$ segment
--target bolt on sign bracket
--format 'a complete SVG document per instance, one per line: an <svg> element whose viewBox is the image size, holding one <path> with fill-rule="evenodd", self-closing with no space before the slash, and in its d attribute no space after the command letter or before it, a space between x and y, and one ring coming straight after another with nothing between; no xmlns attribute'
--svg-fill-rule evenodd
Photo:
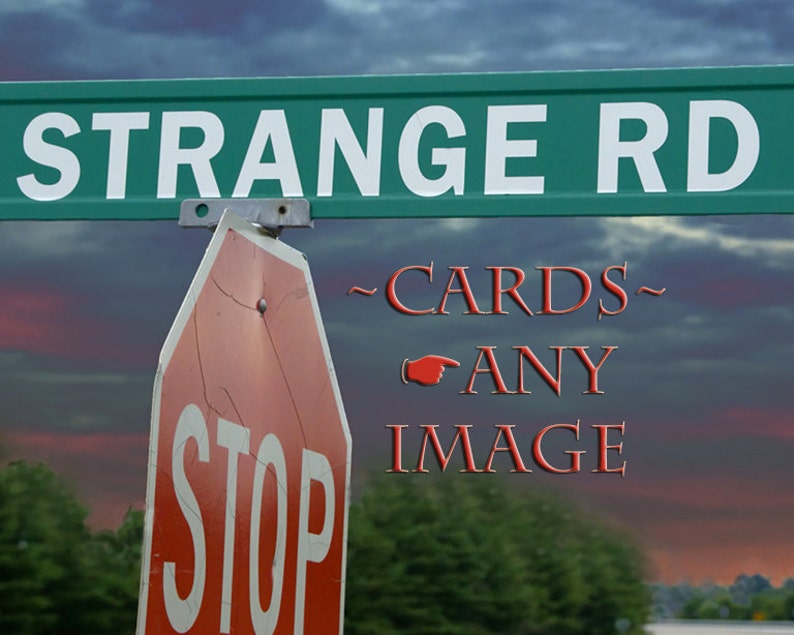
<svg viewBox="0 0 794 635"><path fill-rule="evenodd" d="M309 201L302 198L273 198L271 199L188 199L183 201L180 207L179 226L186 228L199 227L214 229L218 224L224 212L230 210L243 219L277 236L283 228L293 227L313 228Z"/></svg>

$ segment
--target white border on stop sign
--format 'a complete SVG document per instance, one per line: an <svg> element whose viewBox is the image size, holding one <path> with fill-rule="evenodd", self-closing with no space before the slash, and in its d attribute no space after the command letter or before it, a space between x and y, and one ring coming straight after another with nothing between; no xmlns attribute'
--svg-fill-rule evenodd
<svg viewBox="0 0 794 635"><path fill-rule="evenodd" d="M233 230L263 249L303 272L334 396L347 445L345 495L342 556L343 571L346 566L348 511L350 496L350 473L352 441L335 373L322 319L307 260L304 254L280 241L262 233L255 227L227 209L216 228L163 345L160 355L154 384L149 447L149 460L147 474L146 507L140 588L136 632L145 625L148 598L153 528L153 517L157 460L162 380L180 336L184 330L210 272L228 230ZM345 582L343 577L341 588L339 633L343 633L344 617Z"/></svg>

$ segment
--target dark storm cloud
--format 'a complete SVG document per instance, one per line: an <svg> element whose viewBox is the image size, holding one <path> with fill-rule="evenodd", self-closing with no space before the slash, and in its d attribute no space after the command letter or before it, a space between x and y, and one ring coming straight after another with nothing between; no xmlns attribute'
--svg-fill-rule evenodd
<svg viewBox="0 0 794 635"><path fill-rule="evenodd" d="M122 431L145 433L149 418L149 404L144 395L151 394L152 370L133 372L107 370L102 364L78 363L73 359L64 359L57 356L5 351L0 354L0 380L6 388L0 392L0 406L3 412L3 432L20 433L36 433L51 430L74 432Z"/></svg>
<svg viewBox="0 0 794 635"><path fill-rule="evenodd" d="M14 432L57 430L92 432L118 430L145 432L148 425L153 376L162 342L209 239L209 232L178 229L175 221L167 227L158 223L69 222L0 224L0 267L3 273L0 283L0 346L4 352L0 361L0 382L7 388L0 393L4 429Z"/></svg>
<svg viewBox="0 0 794 635"><path fill-rule="evenodd" d="M221 35L233 38L251 35L257 28L264 35L284 29L303 28L323 20L325 10L322 0L232 0L227 0L220 5L212 0L197 0L190 2L158 2L150 0L142 0L133 2L109 3L104 0L90 0L81 7L84 15L97 23L121 30L161 33L171 38L175 34L200 33L208 36Z"/></svg>
<svg viewBox="0 0 794 635"><path fill-rule="evenodd" d="M61 59L61 55L78 41L81 35L82 27L76 16L57 11L51 13L38 11L14 11L0 8L0 69L3 79L16 81L43 80L66 77L75 72ZM85 73L79 72L80 77Z"/></svg>
<svg viewBox="0 0 794 635"><path fill-rule="evenodd" d="M759 42L765 40L771 49L782 52L791 52L793 44L790 37L791 22L794 18L794 8L785 0L764 0L750 3L739 0L724 0L697 2L682 0L673 0L669 2L655 3L660 14L691 21L695 24L734 30L738 33L745 32L748 40L751 33L764 34L763 38L757 36Z"/></svg>
<svg viewBox="0 0 794 635"><path fill-rule="evenodd" d="M0 223L0 266L4 270L3 282L7 287L42 289L42 297L55 292L71 305L71 321L64 316L51 315L52 323L92 322L113 325L113 333L94 343L94 349L106 348L115 351L115 364L139 366L155 364L164 328L176 312L209 239L210 232L180 229L175 221L169 223L142 222L138 223L93 222L85 223Z"/></svg>
<svg viewBox="0 0 794 635"><path fill-rule="evenodd" d="M15 2L0 8L0 71L6 79L347 74L712 65L787 62L791 49L791 9L783 2L633 2L626 0L605 0L597 3L496 0L485 2L394 0L280 0L265 3L237 0L219 5L209 2L156 2L48 1Z"/></svg>

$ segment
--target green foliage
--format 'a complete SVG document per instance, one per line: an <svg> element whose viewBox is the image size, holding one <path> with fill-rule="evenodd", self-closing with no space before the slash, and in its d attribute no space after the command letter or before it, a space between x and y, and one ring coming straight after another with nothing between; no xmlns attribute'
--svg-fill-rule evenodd
<svg viewBox="0 0 794 635"><path fill-rule="evenodd" d="M750 621L754 620L785 621L794 619L794 585L788 579L778 588L773 587L769 580L758 574L752 575L740 574L731 586L706 585L692 589L686 600L678 610L669 610L668 615L693 620L731 620ZM664 602L664 598L670 598L669 588L658 584L655 593L657 602Z"/></svg>
<svg viewBox="0 0 794 635"><path fill-rule="evenodd" d="M345 632L349 635L489 635L639 635L649 613L649 599L642 578L642 558L633 543L619 531L555 498L511 489L505 482L490 478L455 475L445 477L383 477L370 484L360 501L350 508ZM130 511L117 531L90 532L85 523L87 513L64 483L45 466L18 462L0 470L0 632L21 635L122 635L135 632L143 524L143 512Z"/></svg>
<svg viewBox="0 0 794 635"><path fill-rule="evenodd" d="M634 544L622 533L559 499L510 488L505 482L482 476L469 478L459 475L434 477L384 476L372 482L350 511L346 595L346 634L412 635L475 635L497 633L507 635L611 635L615 633L640 634L650 612L650 597L643 580L643 559Z"/></svg>
<svg viewBox="0 0 794 635"><path fill-rule="evenodd" d="M21 462L11 464L0 473L0 596L0 632L27 634L54 634L65 632L60 627L60 616L68 605L69 597L81 573L81 550L89 535L84 524L86 512L54 474L42 465L31 465Z"/></svg>
<svg viewBox="0 0 794 635"><path fill-rule="evenodd" d="M116 532L105 531L98 534L84 545L84 575L85 581L82 602L80 629L74 632L106 634L134 633L137 611L141 550L143 535L143 512L130 510Z"/></svg>
<svg viewBox="0 0 794 635"><path fill-rule="evenodd" d="M47 466L15 462L0 471L0 632L18 635L72 635L78 633L117 635L134 631L137 602L143 520L141 512L130 512L117 532L102 532L93 536L85 524L87 513L66 485Z"/></svg>

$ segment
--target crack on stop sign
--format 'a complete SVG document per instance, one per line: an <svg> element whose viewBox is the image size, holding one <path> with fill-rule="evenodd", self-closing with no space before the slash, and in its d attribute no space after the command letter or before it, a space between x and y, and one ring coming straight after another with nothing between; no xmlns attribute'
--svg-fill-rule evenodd
<svg viewBox="0 0 794 635"><path fill-rule="evenodd" d="M174 492L179 501L181 501L180 507L183 511L188 511L200 521L202 521L202 517L200 509L198 506L194 507L189 503L191 503L190 499L184 497L176 486ZM208 438L205 431L200 437L194 437L196 443L200 448L203 440L208 446ZM177 446L179 448L185 448L190 438L190 436ZM172 483L174 482L173 477L169 474L169 479ZM185 452L183 450L180 455L184 457Z"/></svg>
<svg viewBox="0 0 794 635"><path fill-rule="evenodd" d="M199 372L202 384L202 391L205 404L213 410L217 412L217 410L210 405L207 389L206 379L205 378L199 341L198 311L194 311L192 316L195 345L198 366L199 368Z"/></svg>
<svg viewBox="0 0 794 635"><path fill-rule="evenodd" d="M236 420L243 426L248 429L239 410L238 409L230 392L226 387L220 386L219 389L223 391L226 395L236 415ZM208 406L219 415L222 415L215 407L208 403Z"/></svg>
<svg viewBox="0 0 794 635"><path fill-rule="evenodd" d="M246 309L253 310L258 310L256 305L251 305L238 299L231 293L226 291L215 278L214 276L211 276L210 279L219 292L226 297L236 304Z"/></svg>
<svg viewBox="0 0 794 635"><path fill-rule="evenodd" d="M308 448L308 442L301 417L290 384L288 380L286 371L280 357L278 348L272 334L267 317L263 322L272 349L280 370L282 377L284 377L286 387L294 413L299 425L303 442L303 447ZM304 287L294 290L282 296L270 316L274 315L291 295L294 299L299 300L308 295L308 289Z"/></svg>
<svg viewBox="0 0 794 635"><path fill-rule="evenodd" d="M286 301L290 298L297 300L301 300L309 296L309 291L308 286L302 286L291 291L285 294L280 300L277 306L273 309L273 313L279 310L284 303Z"/></svg>
<svg viewBox="0 0 794 635"><path fill-rule="evenodd" d="M207 384L205 376L199 339L198 312L194 312L192 316L196 354L202 385L202 393L206 406L218 416L224 416L219 408L211 402L208 393ZM229 390L223 386L217 386L220 391L227 395L228 401L235 413L240 424L245 425L242 416L235 403ZM242 306L245 306L236 300L229 294L223 294ZM221 292L224 291L218 287Z"/></svg>

